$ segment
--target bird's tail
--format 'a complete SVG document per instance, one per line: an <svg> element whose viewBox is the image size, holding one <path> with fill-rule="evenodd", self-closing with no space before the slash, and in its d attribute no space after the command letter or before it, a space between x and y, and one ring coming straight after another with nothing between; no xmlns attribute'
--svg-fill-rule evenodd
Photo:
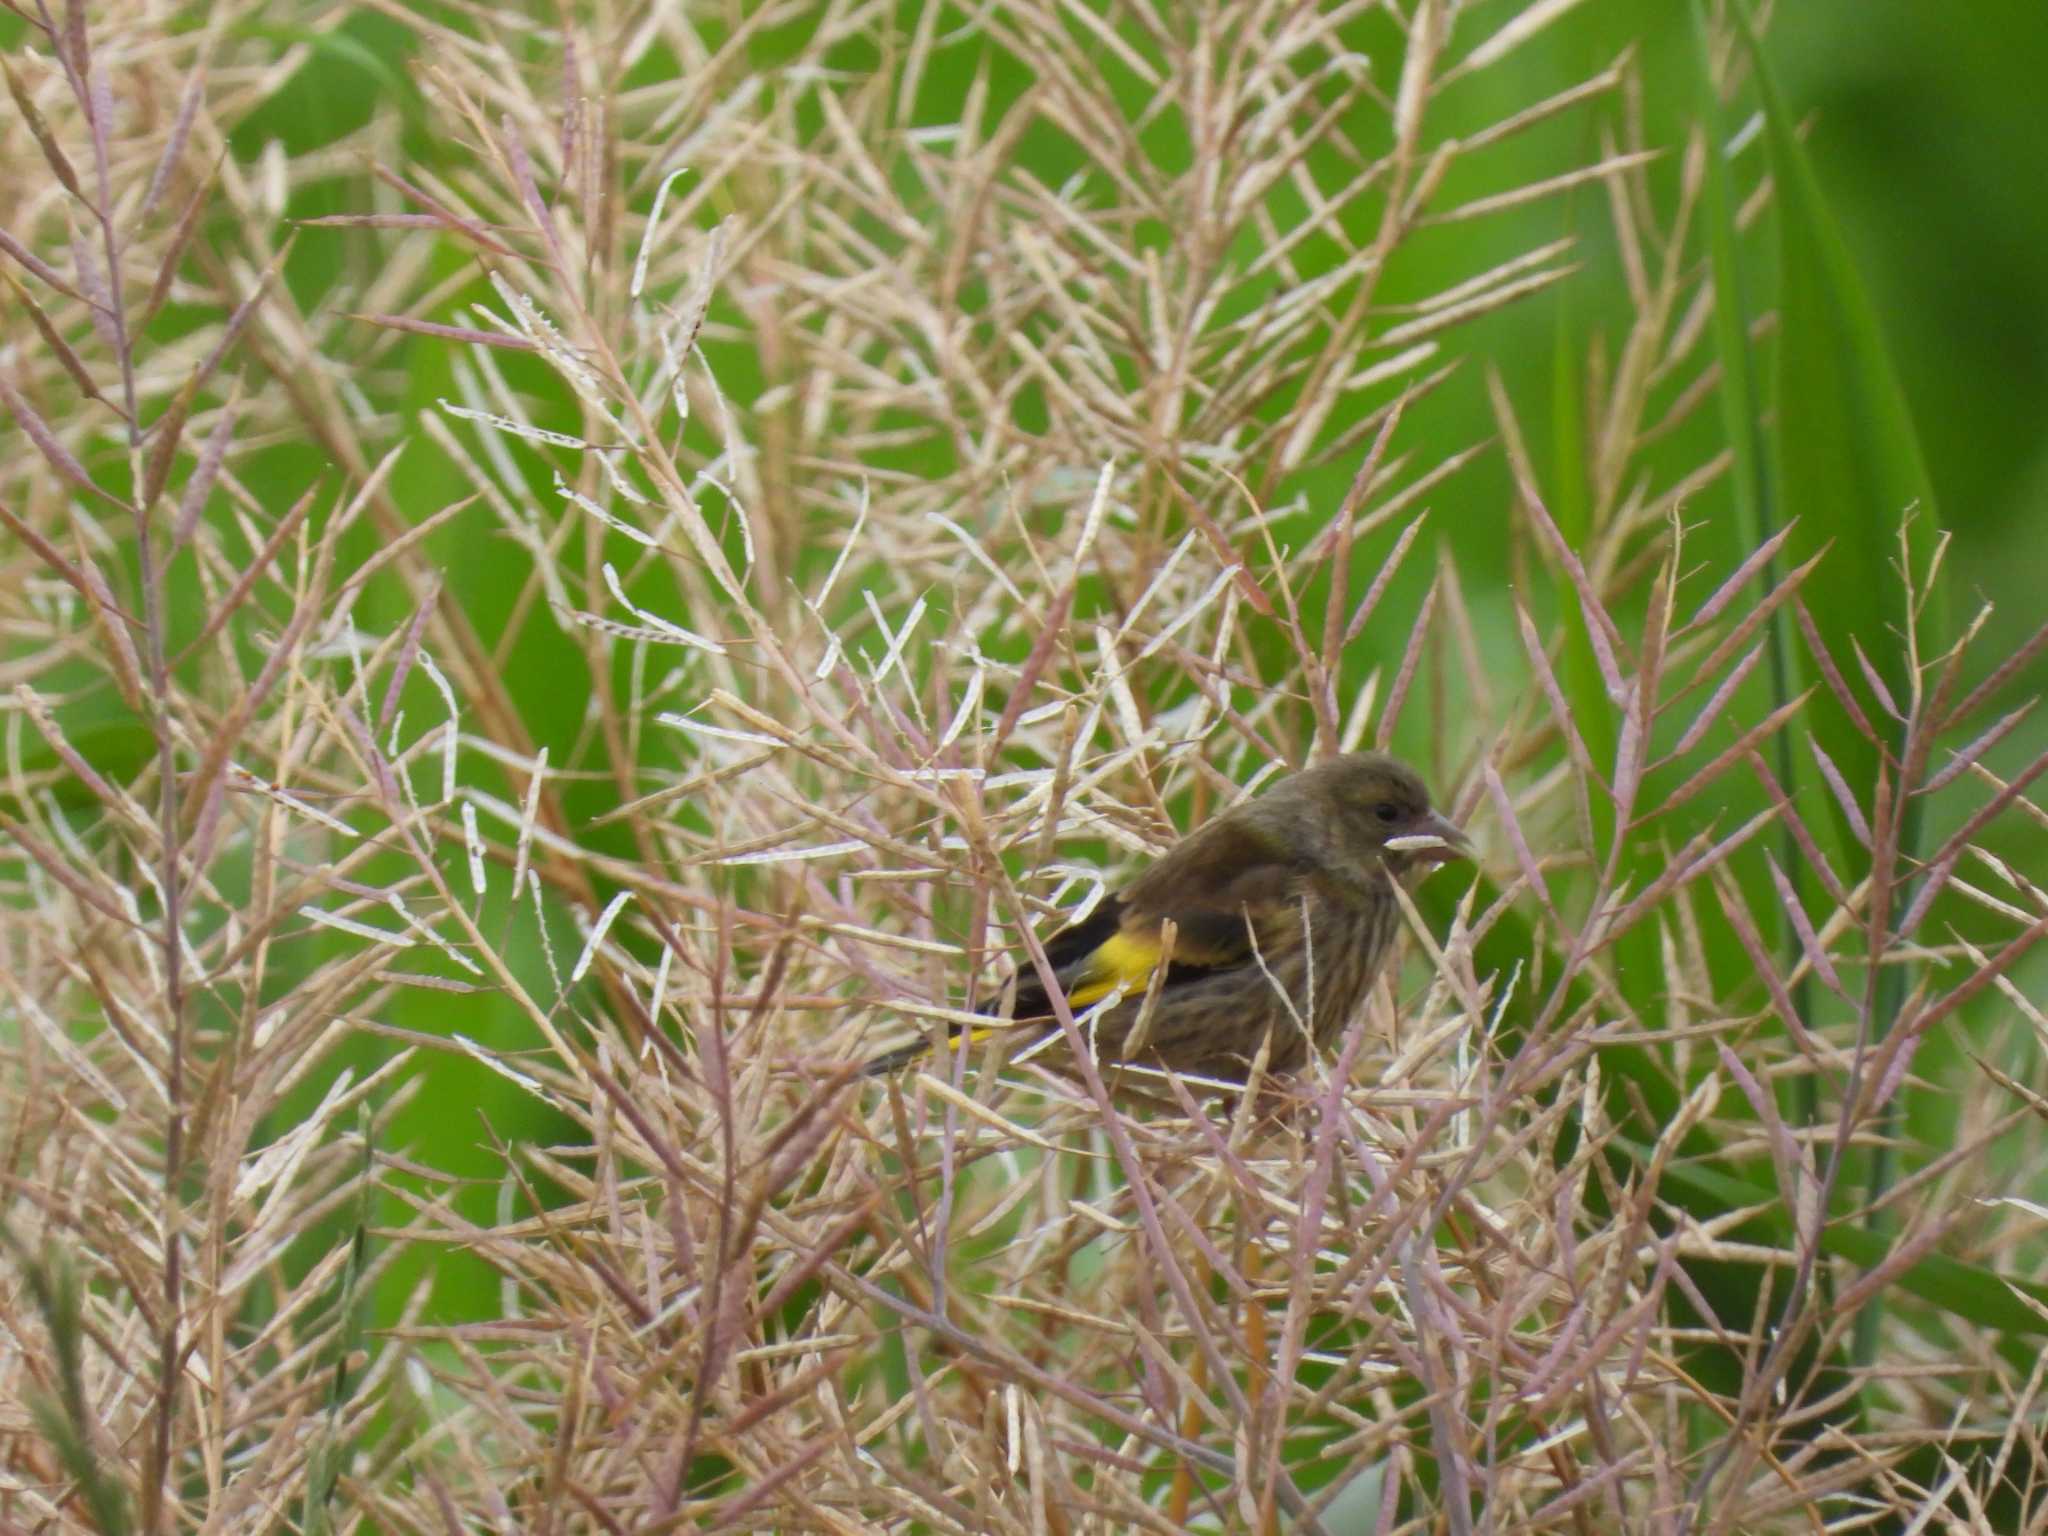
<svg viewBox="0 0 2048 1536"><path fill-rule="evenodd" d="M921 1037L875 1057L862 1066L861 1075L865 1077L887 1076L913 1064L928 1055L931 1049L930 1039ZM968 1029L969 1044L977 1045L1004 1026L1000 1024ZM948 1037L949 1044L958 1040L965 1026L955 1024L949 1026Z"/></svg>
<svg viewBox="0 0 2048 1536"><path fill-rule="evenodd" d="M931 1042L927 1039L919 1039L874 1057L863 1066L860 1074L865 1077L889 1076L921 1059L929 1052Z"/></svg>

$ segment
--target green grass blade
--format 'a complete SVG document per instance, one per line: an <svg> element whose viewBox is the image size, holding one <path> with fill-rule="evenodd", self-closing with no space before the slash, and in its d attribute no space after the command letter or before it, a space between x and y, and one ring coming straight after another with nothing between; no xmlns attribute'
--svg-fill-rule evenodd
<svg viewBox="0 0 2048 1536"><path fill-rule="evenodd" d="M1786 555L1794 563L1829 545L1831 554L1809 580L1805 598L1823 640L1844 670L1853 670L1851 639L1859 639L1895 700L1912 693L1903 638L1911 621L1895 567L1900 519L1917 510L1907 529L1907 553L1915 572L1927 569L1936 535L1933 490L1904 392L1866 292L1827 203L1768 59L1746 21L1741 30L1754 60L1775 187L1781 268L1773 454L1783 510L1797 521ZM1879 754L1834 700L1822 693L1811 712L1814 735L1854 787L1874 785ZM1945 625L1937 611L1919 617L1922 640L1938 644ZM1837 826L1850 847L1847 825Z"/></svg>
<svg viewBox="0 0 2048 1536"><path fill-rule="evenodd" d="M1721 378L1717 392L1731 461L1729 480L1742 549L1755 550L1778 530L1778 516L1764 432L1765 420L1750 340L1751 311L1743 275L1733 193L1724 148L1728 140L1713 64L1714 36L1700 0L1694 0L1693 13L1699 48L1699 112L1706 143L1702 220L1713 274L1713 334ZM1809 827L1826 827L1826 811L1817 802L1811 764L1801 765L1791 731L1776 734L1770 746L1779 783L1801 800L1800 810ZM1800 689L1786 613L1782 608L1772 619L1767 630L1769 707L1782 708ZM1810 980L1797 965L1799 940L1779 913L1774 937L1777 949L1788 961L1793 1004L1803 1023L1812 1023ZM1786 1088L1787 1110L1797 1124L1811 1125L1819 1118L1818 1084L1805 1075ZM1804 894L1807 883L1803 857L1790 828L1780 831L1780 862ZM1776 585L1782 572L1774 559L1758 575L1765 591Z"/></svg>
<svg viewBox="0 0 2048 1536"><path fill-rule="evenodd" d="M1907 610L1907 587L1893 564L1901 554L1913 575L1931 570L1937 529L1932 485L1900 379L1849 250L1831 214L1770 61L1747 17L1738 12L1742 34L1755 66L1777 196L1780 260L1780 326L1774 452L1784 504L1800 517L1787 555L1796 560L1830 542L1834 547L1806 596L1821 641L1846 674L1858 640L1892 699L1905 702L1915 694L1907 636L1916 634L1924 655L1942 645L1948 627L1939 588L1928 595L1918 615ZM1876 784L1881 752L1826 690L1820 690L1810 717L1816 741L1859 792ZM1893 965L1880 978L1868 1031L1873 1040L1887 1033L1905 996L1906 974ZM1890 1185L1893 1170L1886 1117L1865 1177L1873 1206ZM1857 1318L1856 1355L1865 1363L1873 1358L1883 1308L1872 1304ZM1897 848L1903 862L1915 859L1920 841L1920 802L1906 801ZM1838 835L1847 831L1839 808L1830 804ZM1886 730L1883 713L1871 712L1879 731ZM1883 1222L1873 1219L1871 1235L1882 1236Z"/></svg>

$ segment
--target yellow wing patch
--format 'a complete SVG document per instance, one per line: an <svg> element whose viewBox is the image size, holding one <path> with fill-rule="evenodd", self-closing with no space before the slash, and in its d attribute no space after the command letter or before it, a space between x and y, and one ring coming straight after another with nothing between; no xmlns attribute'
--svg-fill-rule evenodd
<svg viewBox="0 0 2048 1536"><path fill-rule="evenodd" d="M1089 955L1067 995L1069 1004L1075 1008L1085 1007L1103 998L1120 986L1130 995L1143 991L1161 957L1161 945L1155 936L1118 932L1106 940Z"/></svg>

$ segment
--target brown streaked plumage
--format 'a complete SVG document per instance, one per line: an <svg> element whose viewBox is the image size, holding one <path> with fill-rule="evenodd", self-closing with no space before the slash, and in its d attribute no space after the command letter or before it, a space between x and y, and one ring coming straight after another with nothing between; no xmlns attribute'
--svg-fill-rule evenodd
<svg viewBox="0 0 2048 1536"><path fill-rule="evenodd" d="M1307 1060L1309 1041L1327 1047L1353 1015L1392 949L1400 921L1392 882L1466 851L1462 832L1434 811L1419 776L1392 757L1365 753L1337 757L1289 777L1192 831L1120 892L1047 942L1045 954L1076 1016L1122 987L1123 999L1084 1024L1100 1061L1129 1060L1204 1076L1240 1080L1270 1034L1269 1071L1291 1071ZM1020 1040L1033 1041L1058 1028L1050 999L1027 961L1022 967L1012 1019ZM1167 961L1148 1026L1132 1052L1130 1039L1163 956ZM868 1073L891 1072L924 1054L921 1042L874 1059ZM1166 925L1174 927L1170 956L1165 954Z"/></svg>

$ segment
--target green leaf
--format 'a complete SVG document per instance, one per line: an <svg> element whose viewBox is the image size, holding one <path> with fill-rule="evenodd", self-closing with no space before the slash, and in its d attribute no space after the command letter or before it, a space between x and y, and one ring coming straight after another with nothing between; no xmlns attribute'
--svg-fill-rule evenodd
<svg viewBox="0 0 2048 1536"><path fill-rule="evenodd" d="M1893 1283L1897 1288L1973 1325L2024 1335L2048 1333L2048 1286L2000 1275L1982 1267L1937 1254L1928 1254L1899 1273ZM1783 1206L1777 1191L1752 1185L1732 1175L1696 1165L1674 1161L1665 1171L1664 1180L1732 1210L1758 1206ZM1870 1270L1883 1262L1892 1246L1885 1236L1848 1221L1832 1221L1822 1228L1821 1251ZM1647 1166L1651 1149L1630 1144L1627 1149L1639 1165Z"/></svg>
<svg viewBox="0 0 2048 1536"><path fill-rule="evenodd" d="M1749 336L1750 312L1741 270L1735 204L1723 151L1727 136L1712 68L1712 35L1700 1L1694 0L1693 13L1700 46L1700 119L1706 139L1703 217L1713 275L1713 332L1721 378L1717 391L1732 462L1730 482L1743 549L1754 550L1776 529L1763 437L1759 394Z"/></svg>
<svg viewBox="0 0 2048 1536"><path fill-rule="evenodd" d="M1862 691L1853 643L1858 641L1894 699L1903 705L1912 690L1905 636L1913 624L1897 567L1905 519L1905 552L1916 575L1929 569L1936 533L1933 490L1904 393L1867 294L1827 203L1767 56L1745 16L1740 28L1754 62L1774 182L1780 259L1779 332L1772 446L1782 510L1796 524L1785 554L1794 563L1830 545L1830 554L1808 580L1804 596L1821 638L1851 688ZM1876 781L1879 753L1825 688L1808 713L1814 737L1856 791L1867 794ZM1922 645L1939 646L1946 627L1937 597L1918 618ZM1846 819L1828 797L1842 847L1854 847ZM1866 713L1881 732L1887 723L1865 695Z"/></svg>
<svg viewBox="0 0 2048 1536"><path fill-rule="evenodd" d="M1804 593L1821 643L1880 736L1901 736L1860 674L1858 648L1897 707L1908 708L1914 685L1909 638L1916 636L1923 656L1943 646L1948 626L1939 587L1925 596L1919 613L1911 612L1900 560L1916 582L1932 571L1937 528L1932 487L1901 383L1851 256L1830 211L1772 68L1745 10L1737 6L1738 25L1756 70L1776 194L1780 257L1780 330L1773 444L1782 506L1797 519L1786 553L1793 561L1832 544ZM1855 793L1870 801L1880 771L1880 751L1829 689L1820 689L1807 715L1814 738ZM1883 1039L1903 1002L1906 973L1896 965L1885 969L1869 1025L1872 1038ZM1884 1121L1865 1178L1873 1213L1891 1181L1892 1154ZM1898 831L1898 852L1910 862L1919 852L1921 801L1908 798ZM1874 1354L1882 1307L1874 1304L1859 1315L1855 1350L1866 1363ZM1826 798L1841 849L1855 848L1844 811L1831 795ZM1887 1222L1874 1214L1867 1235L1882 1245Z"/></svg>
<svg viewBox="0 0 2048 1536"><path fill-rule="evenodd" d="M1742 552L1755 551L1778 531L1778 517L1764 435L1764 419L1750 340L1751 316L1740 259L1735 198L1723 149L1727 139L1713 59L1715 39L1700 0L1693 3L1699 58L1699 114L1706 141L1703 218L1713 276L1713 333L1721 377L1717 392L1731 458L1730 482ZM1835 824L1814 763L1798 750L1793 730L1778 731L1770 744L1775 776L1793 800L1801 820L1819 837ZM1782 607L1771 618L1766 632L1770 709L1783 708L1797 693L1791 613ZM1811 985L1799 965L1800 941L1780 908L1769 906L1774 946L1784 959L1794 1008L1803 1022L1811 1024ZM1787 1110L1798 1125L1813 1125L1819 1115L1817 1083L1805 1074L1784 1090ZM1813 884L1792 829L1779 828L1780 864L1803 895ZM1763 591L1776 587L1783 563L1772 559L1759 574Z"/></svg>

